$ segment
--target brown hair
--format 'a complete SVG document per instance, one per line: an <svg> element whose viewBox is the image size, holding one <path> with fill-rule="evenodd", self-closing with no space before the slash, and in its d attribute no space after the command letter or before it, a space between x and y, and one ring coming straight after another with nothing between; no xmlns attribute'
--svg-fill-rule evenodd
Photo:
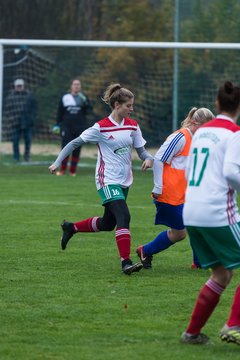
<svg viewBox="0 0 240 360"><path fill-rule="evenodd" d="M106 104L108 104L113 110L115 102L117 102L121 104L124 103L130 99L134 98L134 94L129 90L125 88L121 87L121 85L117 83L118 84L112 84L108 86L106 90L102 99Z"/></svg>
<svg viewBox="0 0 240 360"><path fill-rule="evenodd" d="M217 95L217 99L218 103L219 111L225 111L230 113L234 113L239 108L240 104L240 87L236 85L235 85L230 81L226 81L219 89Z"/></svg>
<svg viewBox="0 0 240 360"><path fill-rule="evenodd" d="M198 109L199 108L193 107L189 112L186 118L186 119L183 120L181 124L181 127L185 128L195 123L195 125L201 125L206 122L214 118L214 114L208 109L203 107Z"/></svg>
<svg viewBox="0 0 240 360"><path fill-rule="evenodd" d="M73 78L70 82L69 90L70 92L73 84L73 82L78 81L80 84L81 87L81 80L78 78Z"/></svg>

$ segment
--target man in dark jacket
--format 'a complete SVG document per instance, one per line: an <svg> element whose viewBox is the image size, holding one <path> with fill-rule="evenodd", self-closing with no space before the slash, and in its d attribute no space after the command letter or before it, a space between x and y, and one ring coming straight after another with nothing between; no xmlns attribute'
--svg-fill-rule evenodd
<svg viewBox="0 0 240 360"><path fill-rule="evenodd" d="M14 89L7 98L5 108L9 123L12 127L13 156L15 161L20 161L20 155L19 144L21 135L23 135L25 147L24 156L24 161L29 161L30 157L30 153L32 138L32 130L34 122L36 115L36 101L31 92L25 89L25 83L23 79L16 79L14 82Z"/></svg>

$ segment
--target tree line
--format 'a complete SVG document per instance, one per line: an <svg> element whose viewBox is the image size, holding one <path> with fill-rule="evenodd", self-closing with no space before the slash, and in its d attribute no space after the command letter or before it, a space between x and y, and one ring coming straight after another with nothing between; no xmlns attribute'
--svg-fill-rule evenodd
<svg viewBox="0 0 240 360"><path fill-rule="evenodd" d="M174 22L175 0L139 0L133 1L117 0L8 0L0 0L0 38L33 39L55 39L108 40L161 41L173 41L174 35ZM181 0L179 3L180 41L238 42L240 32L239 19L235 14L239 14L240 2L235 0Z"/></svg>
<svg viewBox="0 0 240 360"><path fill-rule="evenodd" d="M158 41L169 42L174 41L175 0L138 0L134 1L116 0L0 0L0 38L33 39L90 40L139 41ZM146 131L153 132L160 127L167 133L171 130L172 110L172 96L173 50L160 51L155 49L99 48L91 52L87 49L80 49L74 52L63 49L57 53L56 64L56 70L49 73L47 87L38 89L38 94L40 103L45 98L53 97L63 89L72 77L78 75L82 78L86 89L91 97L100 97L105 86L110 82L118 82L136 91L138 101L142 103L138 115L143 120ZM222 80L229 78L233 80L238 80L238 67L240 56L237 51L185 50L179 50L179 123L182 119L191 105L210 106L209 98L203 97L208 93L212 96ZM179 41L190 42L238 42L240 37L240 18L234 14L240 14L240 1L232 0L180 0L179 5ZM103 112L101 106L97 100L95 106L97 114ZM47 114L42 114L41 118L45 119Z"/></svg>

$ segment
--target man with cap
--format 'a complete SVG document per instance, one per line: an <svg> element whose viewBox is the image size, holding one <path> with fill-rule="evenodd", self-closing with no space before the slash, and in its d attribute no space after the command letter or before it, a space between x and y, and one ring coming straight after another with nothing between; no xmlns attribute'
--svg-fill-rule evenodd
<svg viewBox="0 0 240 360"><path fill-rule="evenodd" d="M32 139L32 130L37 108L36 101L31 92L25 89L25 83L23 79L19 78L14 81L14 88L9 95L6 100L5 111L9 124L12 129L13 155L14 159L16 162L20 161L20 155L19 144L21 136L23 136L25 145L24 158L25 161L29 161L30 157L30 151Z"/></svg>

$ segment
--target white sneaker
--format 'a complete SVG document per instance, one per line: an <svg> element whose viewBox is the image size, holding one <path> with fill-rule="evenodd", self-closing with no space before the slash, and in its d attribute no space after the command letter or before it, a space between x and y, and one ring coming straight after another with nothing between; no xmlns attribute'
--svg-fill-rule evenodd
<svg viewBox="0 0 240 360"><path fill-rule="evenodd" d="M221 330L219 335L222 341L231 342L235 343L239 345L240 345L240 326L232 326L230 327L225 324Z"/></svg>

